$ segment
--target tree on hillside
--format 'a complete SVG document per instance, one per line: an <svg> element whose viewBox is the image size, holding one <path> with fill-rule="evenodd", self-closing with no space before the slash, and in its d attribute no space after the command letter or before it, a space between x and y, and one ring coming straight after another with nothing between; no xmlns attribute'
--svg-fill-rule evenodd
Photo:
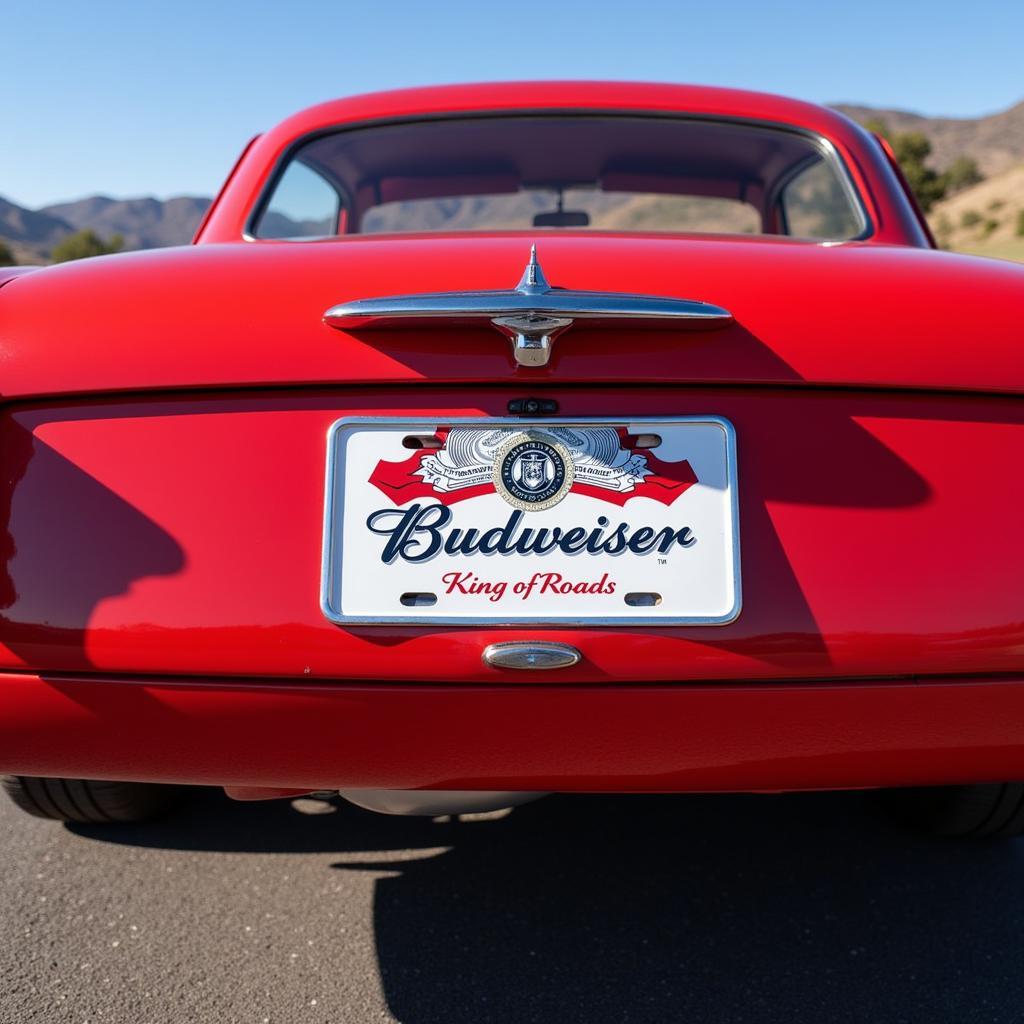
<svg viewBox="0 0 1024 1024"><path fill-rule="evenodd" d="M11 266L16 265L16 260L13 252L7 244L0 240L0 266Z"/></svg>
<svg viewBox="0 0 1024 1024"><path fill-rule="evenodd" d="M934 204L945 196L947 189L946 177L927 165L926 161L932 150L931 144L926 136L920 132L896 133L890 140L895 156L907 180L923 211L928 212Z"/></svg>
<svg viewBox="0 0 1024 1024"><path fill-rule="evenodd" d="M954 160L945 173L948 192L952 194L979 183L984 179L975 160L969 156L961 155Z"/></svg>
<svg viewBox="0 0 1024 1024"><path fill-rule="evenodd" d="M87 228L69 236L56 245L51 253L51 259L55 263L115 253L123 249L124 241L122 235L116 234L105 242L97 233Z"/></svg>
<svg viewBox="0 0 1024 1024"><path fill-rule="evenodd" d="M931 142L923 132L890 133L885 122L879 119L870 119L864 123L864 127L887 140L892 148L897 161L923 211L927 213L934 204L949 194L978 183L983 179L976 162L966 155L959 156L946 171L940 173L926 164L932 150Z"/></svg>

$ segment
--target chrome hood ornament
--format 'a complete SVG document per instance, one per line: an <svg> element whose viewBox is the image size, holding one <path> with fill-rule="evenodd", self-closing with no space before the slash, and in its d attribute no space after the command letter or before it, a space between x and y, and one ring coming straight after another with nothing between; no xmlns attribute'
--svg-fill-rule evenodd
<svg viewBox="0 0 1024 1024"><path fill-rule="evenodd" d="M726 325L734 319L726 309L700 301L608 292L577 291L550 287L538 261L535 243L518 285L511 291L450 292L364 299L334 305L324 313L324 320L329 326L347 330L409 326L417 322L440 321L450 324L488 322L511 341L513 356L518 366L541 367L548 364L554 339L578 320L596 322L627 321L637 326L672 328L712 328Z"/></svg>

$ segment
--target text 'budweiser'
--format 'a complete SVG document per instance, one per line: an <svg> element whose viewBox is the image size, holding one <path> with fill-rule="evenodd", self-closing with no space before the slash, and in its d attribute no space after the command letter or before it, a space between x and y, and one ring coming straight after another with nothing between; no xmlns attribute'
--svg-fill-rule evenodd
<svg viewBox="0 0 1024 1024"><path fill-rule="evenodd" d="M624 521L610 529L610 520L604 515L597 516L595 527L520 527L525 513L513 511L504 525L487 529L450 527L454 512L448 507L437 504L426 505L414 504L404 510L383 509L372 513L367 518L368 530L388 538L381 554L382 561L389 564L397 558L413 563L426 561L443 551L451 555L544 555L557 551L567 554L615 555L628 551L635 554L666 553L677 545L686 548L697 542L690 527L664 527L658 530L648 526L633 527Z"/></svg>

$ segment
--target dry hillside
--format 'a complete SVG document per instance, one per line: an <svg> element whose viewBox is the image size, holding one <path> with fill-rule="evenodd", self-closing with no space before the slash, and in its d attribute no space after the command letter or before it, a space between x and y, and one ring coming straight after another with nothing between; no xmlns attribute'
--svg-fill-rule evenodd
<svg viewBox="0 0 1024 1024"><path fill-rule="evenodd" d="M941 246L958 251L1024 261L1024 164L1019 164L943 201L933 208L929 220Z"/></svg>
<svg viewBox="0 0 1024 1024"><path fill-rule="evenodd" d="M873 108L846 104L832 104L834 108L862 123L869 120L883 120L892 132L920 131L927 136L933 147L931 163L939 169L947 167L959 156L968 155L975 159L985 176L997 174L1024 161L1024 100L1007 110L977 118L961 119L925 116L901 110Z"/></svg>

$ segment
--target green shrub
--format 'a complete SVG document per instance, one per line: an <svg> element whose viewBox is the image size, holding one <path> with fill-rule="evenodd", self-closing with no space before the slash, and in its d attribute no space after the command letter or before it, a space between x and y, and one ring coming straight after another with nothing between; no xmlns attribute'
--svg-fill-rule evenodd
<svg viewBox="0 0 1024 1024"><path fill-rule="evenodd" d="M56 263L115 253L123 249L124 239L118 233L105 241L94 231L86 229L69 236L56 245L51 253L51 260Z"/></svg>
<svg viewBox="0 0 1024 1024"><path fill-rule="evenodd" d="M947 169L944 176L948 193L954 193L979 183L983 180L983 176L980 172L976 162L969 156L964 155L957 158Z"/></svg>
<svg viewBox="0 0 1024 1024"><path fill-rule="evenodd" d="M16 260L13 252L6 243L0 240L0 266L11 266L16 265Z"/></svg>
<svg viewBox="0 0 1024 1024"><path fill-rule="evenodd" d="M960 226L963 228L971 228L981 223L983 219L982 215L977 211L973 209L968 209L963 212L960 219Z"/></svg>
<svg viewBox="0 0 1024 1024"><path fill-rule="evenodd" d="M927 213L933 205L945 196L949 186L949 172L940 174L925 163L932 152L931 142L923 132L890 133L885 122L878 119L871 119L865 122L866 128L887 140L892 149L898 164L922 210Z"/></svg>
<svg viewBox="0 0 1024 1024"><path fill-rule="evenodd" d="M1015 232L1017 236L1024 237L1024 209L1019 211L1017 216Z"/></svg>

